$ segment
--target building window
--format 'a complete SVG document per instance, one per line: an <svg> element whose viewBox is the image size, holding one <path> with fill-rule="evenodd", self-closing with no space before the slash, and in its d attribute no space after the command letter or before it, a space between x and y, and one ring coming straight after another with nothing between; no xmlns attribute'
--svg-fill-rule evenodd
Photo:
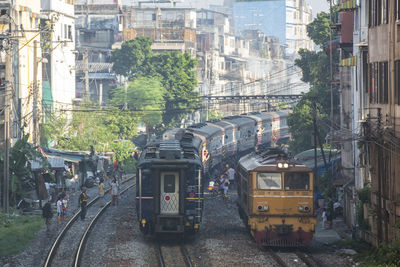
<svg viewBox="0 0 400 267"><path fill-rule="evenodd" d="M395 10L395 16L396 20L400 20L400 0L395 0L395 7L394 12Z"/></svg>
<svg viewBox="0 0 400 267"><path fill-rule="evenodd" d="M389 19L388 20L389 14L389 4L388 0L373 0L369 1L369 25L370 27L374 27L383 24L387 24Z"/></svg>
<svg viewBox="0 0 400 267"><path fill-rule="evenodd" d="M72 40L72 28L69 24L68 26L68 39L71 40Z"/></svg>
<svg viewBox="0 0 400 267"><path fill-rule="evenodd" d="M389 91L388 84L388 62L382 62L378 63L371 63L369 67L370 70L369 75L369 85L370 99L370 103L375 104L387 104L388 102Z"/></svg>
<svg viewBox="0 0 400 267"><path fill-rule="evenodd" d="M400 60L396 60L398 61L395 61L395 92L394 90L395 94L396 104L400 105Z"/></svg>

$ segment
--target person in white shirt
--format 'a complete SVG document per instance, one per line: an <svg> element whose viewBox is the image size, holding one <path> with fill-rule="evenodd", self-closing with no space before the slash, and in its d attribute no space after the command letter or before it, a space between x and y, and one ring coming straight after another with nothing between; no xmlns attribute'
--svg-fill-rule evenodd
<svg viewBox="0 0 400 267"><path fill-rule="evenodd" d="M232 167L228 167L230 168L226 171L227 176L228 175L230 183L233 184L233 183L235 179L235 171Z"/></svg>
<svg viewBox="0 0 400 267"><path fill-rule="evenodd" d="M58 221L59 225L62 221L63 217L63 201L61 197L62 196L59 196L56 205L57 203L57 209Z"/></svg>
<svg viewBox="0 0 400 267"><path fill-rule="evenodd" d="M112 205L115 205L115 202L117 206L118 204L119 187L119 184L116 178L114 177L111 183L111 191L112 201Z"/></svg>

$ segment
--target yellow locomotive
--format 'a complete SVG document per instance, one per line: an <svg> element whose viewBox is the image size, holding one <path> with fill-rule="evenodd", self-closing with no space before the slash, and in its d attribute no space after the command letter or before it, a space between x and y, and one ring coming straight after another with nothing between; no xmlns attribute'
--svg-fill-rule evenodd
<svg viewBox="0 0 400 267"><path fill-rule="evenodd" d="M313 173L311 169L303 165L290 161L287 154L281 150L273 148L268 148L263 150L255 152L243 157L239 160L238 173L238 203L239 213L245 224L249 229L256 242L265 246L295 247L300 246L307 246L313 238L317 221L314 211L314 188Z"/></svg>

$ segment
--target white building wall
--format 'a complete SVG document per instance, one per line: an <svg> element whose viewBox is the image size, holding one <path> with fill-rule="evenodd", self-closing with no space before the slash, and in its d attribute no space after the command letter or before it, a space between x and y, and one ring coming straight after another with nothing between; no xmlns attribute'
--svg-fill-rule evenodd
<svg viewBox="0 0 400 267"><path fill-rule="evenodd" d="M42 9L51 18L55 18L52 20L54 23L54 31L52 37L51 68L50 72L51 78L51 87L53 102L53 106L55 111L62 109L70 109L72 105L72 101L75 96L75 39L75 27L74 6L72 1L66 0L59 1L49 0L41 0L46 4L45 7L49 8L48 10Z"/></svg>
<svg viewBox="0 0 400 267"><path fill-rule="evenodd" d="M33 73L34 69L34 41L37 41L37 60L41 58L40 39L40 35L37 31L39 30L40 22L39 16L41 7L41 0L17 0L14 1L17 13L16 16L16 25L23 25L24 33L20 33L19 45L19 89L18 96L21 102L21 125L26 125L24 132L30 135L29 141L33 143L33 106L34 100L33 97L34 93L32 89L33 85L34 77ZM38 62L37 69L37 80L38 96L35 101L38 101L38 114L40 114L41 98L41 64Z"/></svg>

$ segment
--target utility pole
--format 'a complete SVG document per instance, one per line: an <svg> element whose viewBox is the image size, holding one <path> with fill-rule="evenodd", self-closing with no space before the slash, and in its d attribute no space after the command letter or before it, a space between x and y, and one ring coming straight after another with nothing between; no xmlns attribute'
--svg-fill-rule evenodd
<svg viewBox="0 0 400 267"><path fill-rule="evenodd" d="M11 53L6 53L6 67L5 72L6 81L9 83L5 84L5 88L4 115L4 148L3 171L3 207L4 213L9 213L9 179L10 175L9 170L9 161L10 139L10 110L12 102L12 85L13 87L12 78L12 61L11 63L12 58ZM9 29L11 29L11 22L9 25Z"/></svg>
<svg viewBox="0 0 400 267"><path fill-rule="evenodd" d="M314 131L313 135L314 149L314 184L315 186L318 179L318 174L317 165L318 167L317 160L317 133L316 114L316 103L314 98L312 101L312 107L313 123L313 127Z"/></svg>
<svg viewBox="0 0 400 267"><path fill-rule="evenodd" d="M333 129L334 125L333 116L333 73L333 54L332 47L333 49L332 42L332 0L330 0L330 35L329 33L330 41L330 47L329 51L330 63L330 106L331 104L330 111L330 116L331 126L330 133L331 139L332 141L333 135Z"/></svg>
<svg viewBox="0 0 400 267"><path fill-rule="evenodd" d="M381 199L382 191L382 163L383 165L382 159L383 155L382 154L382 117L381 108L378 108L378 119L377 117L378 123L377 127L378 135L377 145L378 155L378 171L377 169L378 177L377 200L378 204L377 213L377 233L378 243L379 245L382 241L382 197Z"/></svg>
<svg viewBox="0 0 400 267"><path fill-rule="evenodd" d="M38 100L38 86L37 84L38 66L37 51L38 47L37 40L34 40L33 43L33 73L33 108L32 114L33 118L33 142L35 146L39 146L39 131Z"/></svg>
<svg viewBox="0 0 400 267"><path fill-rule="evenodd" d="M84 97L87 98L89 98L90 97L89 92L89 68L88 57L88 53L87 49L86 49L83 55L84 66L85 82L85 93Z"/></svg>

